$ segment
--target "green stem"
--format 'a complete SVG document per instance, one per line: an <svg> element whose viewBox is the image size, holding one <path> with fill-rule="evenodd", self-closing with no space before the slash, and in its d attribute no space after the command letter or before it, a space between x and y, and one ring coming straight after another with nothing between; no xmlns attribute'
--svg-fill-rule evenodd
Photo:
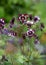
<svg viewBox="0 0 46 65"><path fill-rule="evenodd" d="M13 60L13 55L11 53L10 57L11 55L11 59L12 65L14 65Z"/></svg>

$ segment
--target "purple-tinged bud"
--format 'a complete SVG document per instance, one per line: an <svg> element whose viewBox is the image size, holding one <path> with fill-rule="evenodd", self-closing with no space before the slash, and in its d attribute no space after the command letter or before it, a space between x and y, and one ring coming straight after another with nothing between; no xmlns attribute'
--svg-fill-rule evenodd
<svg viewBox="0 0 46 65"><path fill-rule="evenodd" d="M40 29L42 32L44 27L45 27L43 23L41 23L40 25Z"/></svg>
<svg viewBox="0 0 46 65"><path fill-rule="evenodd" d="M41 22L41 27L44 28L44 24L42 23Z"/></svg>
<svg viewBox="0 0 46 65"><path fill-rule="evenodd" d="M15 18L15 16L10 22L10 28L12 28L14 24Z"/></svg>
<svg viewBox="0 0 46 65"><path fill-rule="evenodd" d="M26 38L26 34L24 32L22 35L23 40L24 39Z"/></svg>
<svg viewBox="0 0 46 65"><path fill-rule="evenodd" d="M33 18L32 14L29 15L30 20L34 19Z"/></svg>
<svg viewBox="0 0 46 65"><path fill-rule="evenodd" d="M12 25L10 23L10 28L12 28Z"/></svg>
<svg viewBox="0 0 46 65"><path fill-rule="evenodd" d="M10 24L12 24L13 25L15 20L15 16L10 22Z"/></svg>
<svg viewBox="0 0 46 65"><path fill-rule="evenodd" d="M17 32L14 32L13 35L16 36L17 36Z"/></svg>

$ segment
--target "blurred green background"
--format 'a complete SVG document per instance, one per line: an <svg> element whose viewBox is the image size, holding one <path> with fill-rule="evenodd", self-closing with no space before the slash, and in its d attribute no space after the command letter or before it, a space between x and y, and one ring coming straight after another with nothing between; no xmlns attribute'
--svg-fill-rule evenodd
<svg viewBox="0 0 46 65"><path fill-rule="evenodd" d="M32 13L33 15L38 15L41 19L40 22L43 22L45 24L44 32L46 32L46 0L0 0L0 18L5 18L6 20L5 21L7 24L12 19L12 17L16 16L15 17L18 17L19 14L26 14L27 13L27 14L31 14ZM6 43L4 42L5 37L4 36L2 36L2 40L0 40L0 46L6 46L4 45ZM44 62L45 62L45 65L46 65L46 60L44 61L43 60L37 60L39 63L37 63L38 65L44 65ZM19 59L19 62L21 61L21 63L23 62L23 55L20 54L19 53L16 53L21 56L17 60ZM2 49L0 49L0 57L1 57L1 55L3 55L4 54L4 49L2 50ZM38 31L38 34L40 36L41 33ZM22 64L18 64L18 65L22 65ZM25 64L25 65L29 65L29 64ZM22 60L21 60L21 57L22 57ZM10 65L10 64L7 64L7 65ZM33 60L35 62L35 60ZM46 41L45 44L46 44ZM12 57L12 54L11 57ZM17 57L16 55L15 56ZM25 47L26 48L26 46ZM36 53L34 55L35 55ZM4 38L3 38L4 37ZM7 38L6 39L7 39ZM45 39L46 40L46 39ZM1 44L2 43L2 44ZM13 54L14 55L14 54ZM24 58L25 59L25 58ZM14 60L13 60L14 61ZM17 64L16 65L17 65ZM31 64L30 65L31 65ZM33 65L34 65L34 64Z"/></svg>
<svg viewBox="0 0 46 65"><path fill-rule="evenodd" d="M45 20L46 22L46 0L0 0L0 18L4 17L5 19L6 17L6 22L9 22L10 18L11 20L13 16L18 16L18 14L22 13L26 13L31 14L32 13L34 15L39 15L41 19L42 22L46 23Z"/></svg>

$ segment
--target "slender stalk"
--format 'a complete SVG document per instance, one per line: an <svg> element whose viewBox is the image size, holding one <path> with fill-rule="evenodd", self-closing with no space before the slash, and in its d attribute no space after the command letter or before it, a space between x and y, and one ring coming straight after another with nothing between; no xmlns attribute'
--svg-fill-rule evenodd
<svg viewBox="0 0 46 65"><path fill-rule="evenodd" d="M11 56L11 61L12 65L14 65L13 60L13 55L11 53L10 58Z"/></svg>

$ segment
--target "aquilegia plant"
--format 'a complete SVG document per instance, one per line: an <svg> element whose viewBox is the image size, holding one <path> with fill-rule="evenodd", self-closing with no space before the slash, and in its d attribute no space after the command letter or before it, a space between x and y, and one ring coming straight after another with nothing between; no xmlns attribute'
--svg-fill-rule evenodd
<svg viewBox="0 0 46 65"><path fill-rule="evenodd" d="M7 23L9 24L5 23L5 19L3 18L0 19L0 37L1 39L0 40L2 40L4 41L0 44L3 44L3 46L1 46L2 50L3 50L0 61L1 61L0 64L0 65L4 64L3 65L7 64L8 65L45 65L43 64L42 63L43 59L42 61L40 60L36 60L40 58L41 58L41 54L43 50L42 51L43 48L40 44L40 36L42 35L38 34L38 32L42 32L40 33L42 34L44 26L44 24L40 22L40 17L38 16L34 16L31 14L20 14L18 17L18 18L13 17L13 19L9 21L11 22Z"/></svg>

